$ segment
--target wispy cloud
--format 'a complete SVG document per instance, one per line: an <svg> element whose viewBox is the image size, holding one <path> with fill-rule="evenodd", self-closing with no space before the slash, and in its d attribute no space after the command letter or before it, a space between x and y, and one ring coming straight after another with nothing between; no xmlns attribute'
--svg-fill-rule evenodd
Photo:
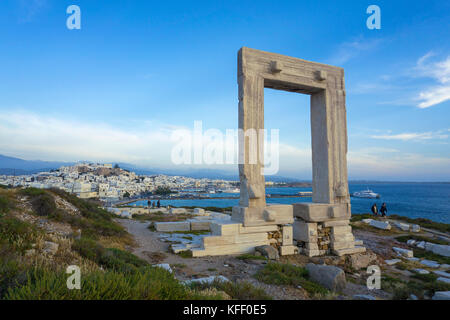
<svg viewBox="0 0 450 320"><path fill-rule="evenodd" d="M450 56L441 61L433 62L428 61L435 55L433 52L429 52L418 60L416 69L421 76L434 79L437 83L434 85L419 93L417 100L421 101L417 106L420 108L427 108L441 103L450 100Z"/></svg>
<svg viewBox="0 0 450 320"><path fill-rule="evenodd" d="M19 0L18 2L20 10L20 14L19 21L21 23L26 23L31 22L36 15L47 5L47 0Z"/></svg>
<svg viewBox="0 0 450 320"><path fill-rule="evenodd" d="M368 39L361 38L351 41L345 42L339 45L335 53L330 60L330 64L342 65L364 52L372 50L377 47L381 42L382 44L382 39Z"/></svg>
<svg viewBox="0 0 450 320"><path fill-rule="evenodd" d="M390 140L413 141L419 141L437 139L447 139L449 134L445 134L441 129L441 131L431 132L425 132L419 133L415 132L407 133L391 134L391 133L379 135L372 135L371 138L375 139Z"/></svg>

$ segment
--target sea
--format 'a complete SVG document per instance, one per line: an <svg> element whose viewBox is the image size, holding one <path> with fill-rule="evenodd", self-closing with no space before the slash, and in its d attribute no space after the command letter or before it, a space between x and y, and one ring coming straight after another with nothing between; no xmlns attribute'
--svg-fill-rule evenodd
<svg viewBox="0 0 450 320"><path fill-rule="evenodd" d="M349 189L350 193L369 189L381 195L380 199L368 199L351 197L351 202L352 214L360 214L369 213L371 207L375 202L379 209L383 202L386 203L388 211L386 215L395 214L412 218L426 218L437 222L450 223L450 183L349 183ZM165 206L169 205L179 207L187 206L210 207L230 207L238 205L239 199L239 193L217 193L215 194L208 194L209 197L237 197L234 199L183 199L161 200L161 205ZM312 191L312 188L280 187L266 187L266 194L278 194L295 195L302 191ZM290 197L288 198L266 198L267 203L290 204L302 202L311 202L311 197ZM136 204L138 206L147 204L147 201L136 201L130 205Z"/></svg>

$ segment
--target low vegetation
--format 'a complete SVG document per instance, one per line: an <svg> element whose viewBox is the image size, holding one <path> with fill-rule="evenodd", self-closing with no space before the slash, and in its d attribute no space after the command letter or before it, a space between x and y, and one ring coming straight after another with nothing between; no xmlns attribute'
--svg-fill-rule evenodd
<svg viewBox="0 0 450 320"><path fill-rule="evenodd" d="M197 291L204 291L202 290L213 288L219 291L223 291L230 297L233 299L242 300L271 300L272 298L266 294L264 290L256 287L250 283L245 281L234 282L228 281L216 280L210 284L204 283L194 283L190 284L190 288Z"/></svg>
<svg viewBox="0 0 450 320"><path fill-rule="evenodd" d="M403 236L399 236L395 238L396 240L400 242L405 243L410 239L418 241L423 241L438 244L444 245L448 245L448 242L443 240L435 239L434 239L427 237L415 235L407 235Z"/></svg>
<svg viewBox="0 0 450 320"><path fill-rule="evenodd" d="M156 268L127 251L101 245L128 238L128 234L114 221L109 213L99 208L97 204L82 200L58 190L18 189L0 189L0 299L112 299L116 300L129 299L221 299L212 293L201 293L187 287L174 278L173 274L161 268ZM24 196L31 205L34 215L46 217L50 221L60 221L82 229L82 236L77 239L64 239L54 235L50 235L30 222L22 221L17 214L13 200ZM68 290L66 284L67 276L64 269L74 261L82 269L81 290ZM58 208L55 202L56 195L61 197L77 208L77 214L69 214ZM50 255L43 253L41 244L45 241L56 241L59 245L57 252Z"/></svg>
<svg viewBox="0 0 450 320"><path fill-rule="evenodd" d="M260 270L256 273L255 278L260 281L267 284L282 285L290 285L295 287L300 286L307 291L310 295L326 295L330 292L326 288L312 281L308 280L309 277L308 272L305 268L297 266L291 264L273 263L268 263Z"/></svg>
<svg viewBox="0 0 450 320"><path fill-rule="evenodd" d="M267 260L267 258L261 255L258 256L253 254L243 254L241 255L236 257L237 259L246 261L247 260Z"/></svg>
<svg viewBox="0 0 450 320"><path fill-rule="evenodd" d="M420 299L422 299L426 296L430 297L433 296L436 291L446 291L450 290L450 285L442 282L437 282L437 276L433 274L422 275L420 274L416 274L412 276L413 280L406 281L396 278L389 276L382 276L381 289L391 293L394 300L404 300L409 299L413 294Z"/></svg>
<svg viewBox="0 0 450 320"><path fill-rule="evenodd" d="M412 218L396 215L390 215L389 218L397 220L405 221L405 222L413 224L417 224L424 228L427 228L443 232L445 232L449 233L450 231L450 224L435 222L431 220L424 218Z"/></svg>

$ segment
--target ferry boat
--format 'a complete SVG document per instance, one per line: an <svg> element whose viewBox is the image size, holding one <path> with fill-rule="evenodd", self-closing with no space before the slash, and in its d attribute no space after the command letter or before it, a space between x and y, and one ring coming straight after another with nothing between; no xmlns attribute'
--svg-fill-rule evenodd
<svg viewBox="0 0 450 320"><path fill-rule="evenodd" d="M378 194L369 189L367 189L367 190L355 192L352 194L351 195L352 197L363 198L377 199L380 198L380 194Z"/></svg>

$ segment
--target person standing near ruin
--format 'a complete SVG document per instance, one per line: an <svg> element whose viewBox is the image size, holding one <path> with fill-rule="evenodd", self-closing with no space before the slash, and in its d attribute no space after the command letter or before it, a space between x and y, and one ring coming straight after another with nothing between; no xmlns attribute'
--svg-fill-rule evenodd
<svg viewBox="0 0 450 320"><path fill-rule="evenodd" d="M384 216L385 218L387 211L386 203L383 203L381 209L380 207L380 212L383 218Z"/></svg>
<svg viewBox="0 0 450 320"><path fill-rule="evenodd" d="M157 208L160 208L160 200L158 200L157 203Z"/></svg>
<svg viewBox="0 0 450 320"><path fill-rule="evenodd" d="M376 203L374 203L371 208L371 210L373 214L373 215L377 216L378 215L378 211Z"/></svg>

